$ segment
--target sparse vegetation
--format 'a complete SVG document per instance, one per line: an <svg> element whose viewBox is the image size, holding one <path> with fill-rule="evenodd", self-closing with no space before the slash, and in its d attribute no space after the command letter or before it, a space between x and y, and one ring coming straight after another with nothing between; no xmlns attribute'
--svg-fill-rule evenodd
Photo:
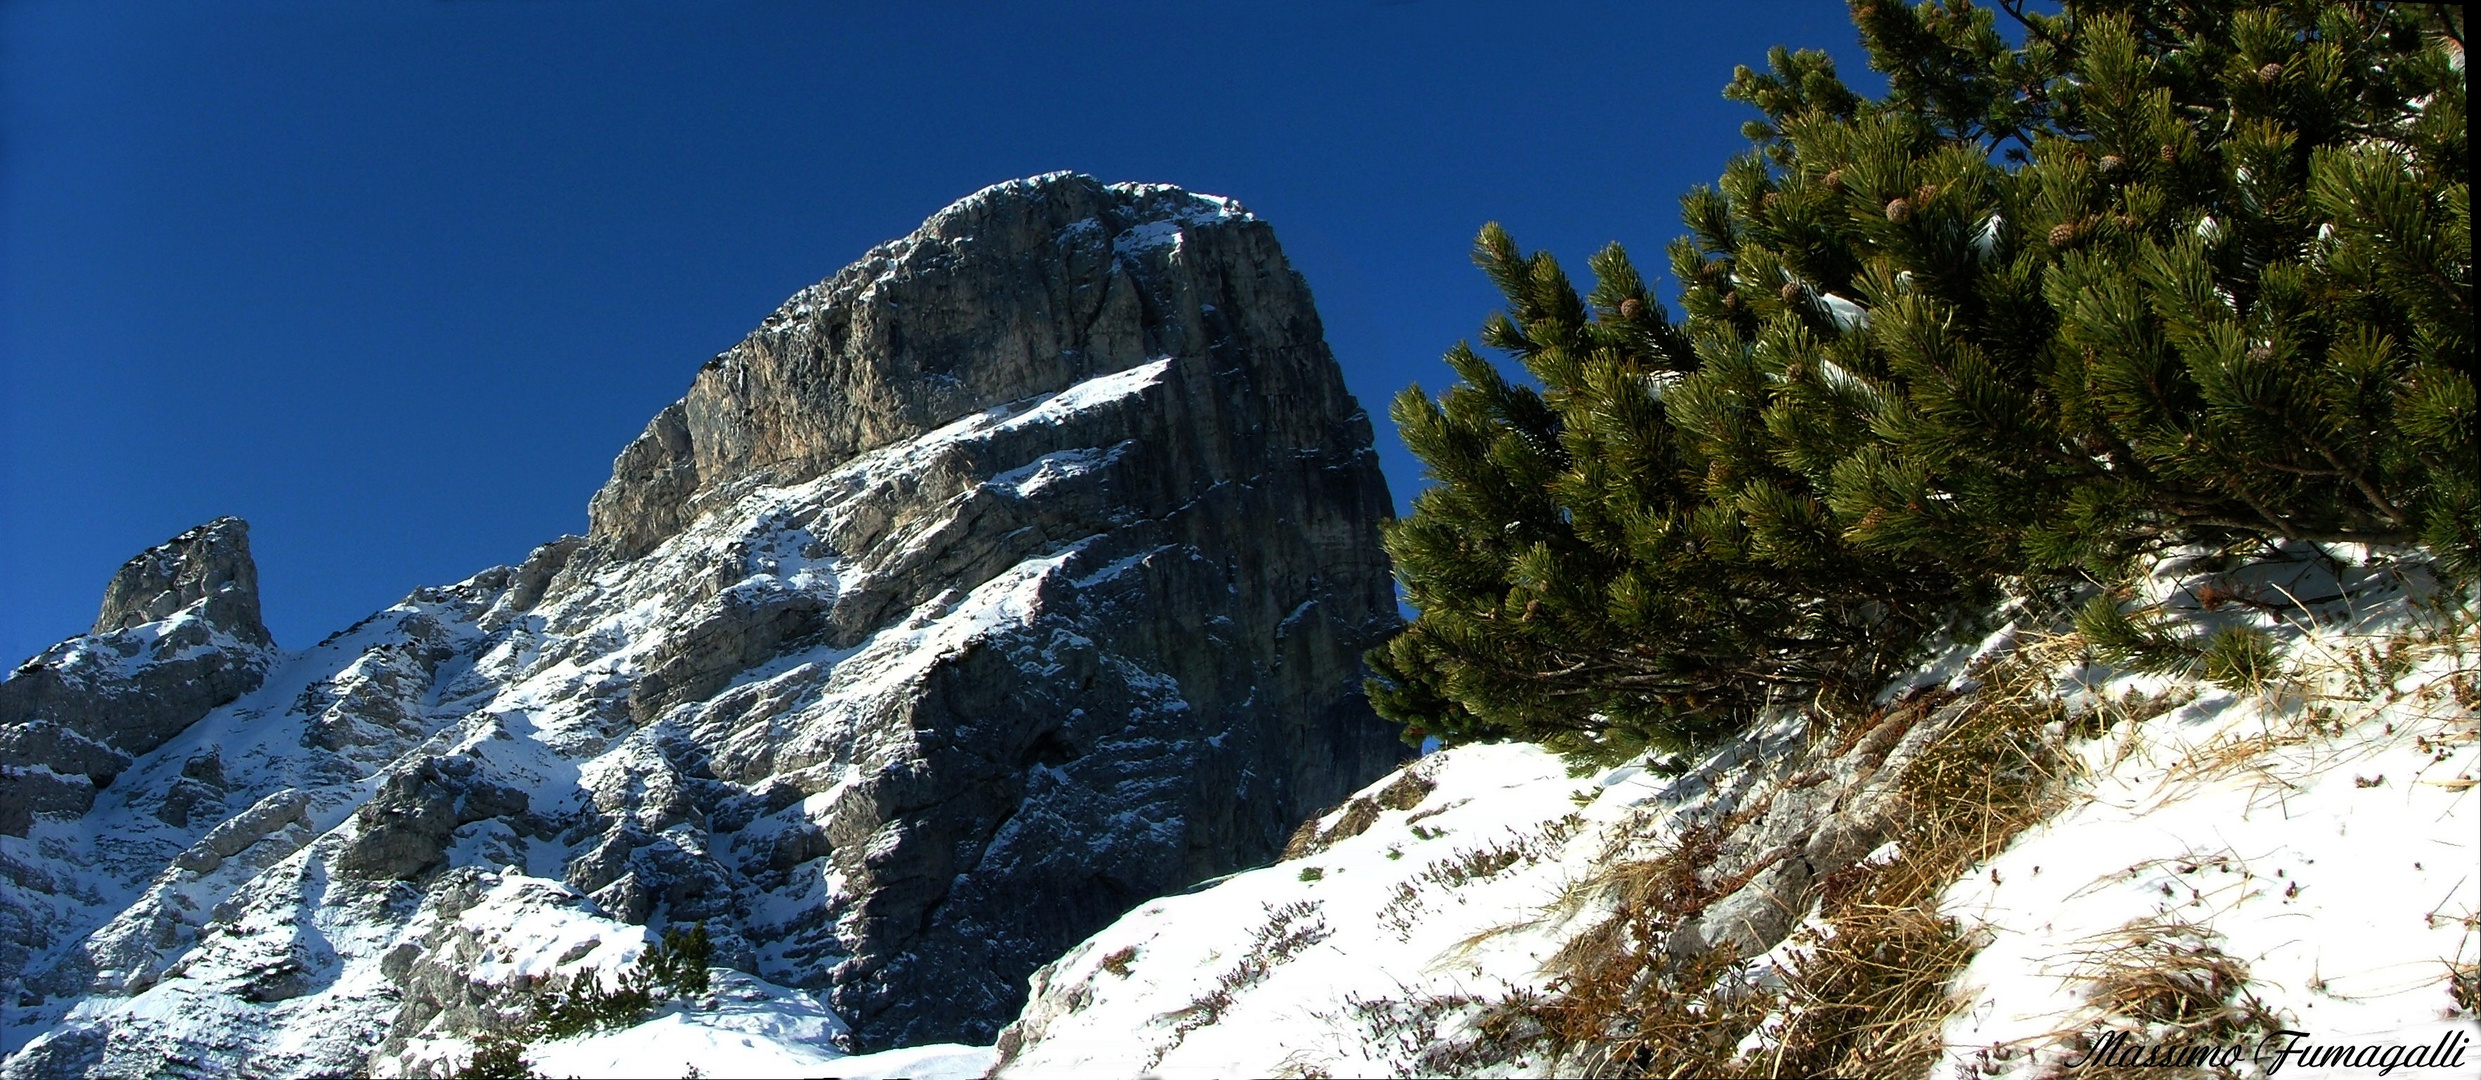
<svg viewBox="0 0 2481 1080"><path fill-rule="evenodd" d="M1378 921L1394 930L1400 940L1409 938L1424 893L1454 889L1468 882L1493 877L1521 863L1537 861L1550 855L1582 827L1583 817L1573 813L1530 835L1509 838L1475 849L1461 850L1431 863L1397 886L1396 893L1378 914ZM1412 831L1425 840L1441 834L1424 835L1417 825Z"/></svg>
<svg viewBox="0 0 2481 1080"><path fill-rule="evenodd" d="M1322 813L1303 822L1289 838L1282 854L1284 860L1304 858L1322 851L1340 841L1364 833L1377 821L1382 810L1410 810L1419 805L1436 786L1417 769L1407 768L1393 781L1372 796L1349 799L1333 825L1321 830L1320 823L1327 815Z"/></svg>
<svg viewBox="0 0 2481 1080"><path fill-rule="evenodd" d="M2084 983L2093 1022L2070 1039L2070 1050L2082 1051L2097 1030L2124 1030L2145 1044L2202 1047L2252 1045L2287 1025L2252 992L2247 964L2221 950L2219 936L2208 927L2167 915L2132 922L2094 945L2077 977ZM2079 1071L2129 1080L2139 1076L2197 1078L2231 1074L2204 1067L2183 1068L2096 1066Z"/></svg>
<svg viewBox="0 0 2481 1080"><path fill-rule="evenodd" d="M1750 879L1755 867L1719 880L1709 877L1732 830L1764 813L1763 802L1719 818L1691 822L1659 857L1614 865L1588 886L1608 891L1615 915L1576 937L1552 960L1549 993L1515 991L1489 1005L1467 1041L1426 1051L1425 1062L1440 1066L1539 1054L1568 1074L1640 1076L1922 1076L1941 1050L1936 1032L1950 1010L1946 984L1976 950L1956 926L1936 913L1936 899L1958 876L2059 807L2071 775L2052 731L2065 714L2047 683L2048 671L2082 644L2070 638L2031 643L1983 669L1980 696L1898 779L1902 800L1891 856L1830 874L1814 887L1819 918L1829 930L1802 934L1799 958L1780 971L1754 969L1729 947L1687 955L1673 952L1674 932ZM1871 725L1819 731L1838 754L1869 752ZM1904 707L1924 715L1944 699L1928 698Z"/></svg>
<svg viewBox="0 0 2481 1080"><path fill-rule="evenodd" d="M1320 915L1317 901L1298 901L1290 904L1267 907L1268 921L1254 933L1251 945L1234 966L1219 974L1213 987L1196 997L1186 1007L1164 1015L1174 1021L1172 1040L1155 1048L1149 1070L1193 1031L1217 1023L1233 1003L1235 994L1264 980L1274 968L1306 948L1332 936L1333 930Z"/></svg>
<svg viewBox="0 0 2481 1080"><path fill-rule="evenodd" d="M475 1040L475 1050L471 1058L452 1075L459 1080L542 1080L542 1074L535 1071L525 1056L528 1042L518 1035L503 1032L484 1034Z"/></svg>
<svg viewBox="0 0 2481 1080"><path fill-rule="evenodd" d="M626 1027L644 1020L649 1012L667 1000L701 996L710 988L711 943L703 922L686 929L667 928L657 943L641 953L634 967L618 976L617 985L606 989L599 973L589 970L577 973L558 991L538 991L531 999L526 1022L510 1030L489 1033L478 1040L475 1056L456 1074L461 1077L530 1077L524 1054L532 1042L574 1037L595 1031Z"/></svg>

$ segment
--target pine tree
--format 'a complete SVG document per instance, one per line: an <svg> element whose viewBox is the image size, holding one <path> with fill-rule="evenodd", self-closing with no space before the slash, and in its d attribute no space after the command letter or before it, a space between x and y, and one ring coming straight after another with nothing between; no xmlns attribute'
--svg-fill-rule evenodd
<svg viewBox="0 0 2481 1080"><path fill-rule="evenodd" d="M641 955L638 966L642 984L660 989L670 996L695 997L709 990L712 947L704 922L700 922L685 930L673 926L664 930L657 945Z"/></svg>
<svg viewBox="0 0 2481 1080"><path fill-rule="evenodd" d="M2367 3L2079 3L2052 17L2004 4L2015 45L1990 9L1955 0L1912 6L1861 1L1852 13L1890 93L1879 102L1852 93L1823 54L1775 49L1763 74L1743 67L1725 93L1764 115L1745 127L1754 148L1681 202L1688 234L1669 250L1687 320L1675 327L1616 245L1595 257L1596 289L1582 298L1547 255L1522 256L1501 230L1485 229L1476 256L1509 301L1482 341L1517 358L1541 389L1514 384L1467 346L1447 355L1460 381L1435 403L1415 387L1396 402L1397 424L1438 483L1387 536L1419 619L1371 658L1373 701L1414 738L1526 738L1577 751L1694 741L1790 694L1870 685L1894 657L2000 576L2118 575L2142 552L2185 543L2348 542L2425 545L2452 576L2481 574L2481 458L2473 384L2468 179L2459 9Z"/></svg>
<svg viewBox="0 0 2481 1080"><path fill-rule="evenodd" d="M1747 348L1695 345L1670 323L1616 245L1593 259L1598 288L1583 298L1547 254L1524 255L1496 224L1478 239L1475 257L1511 304L1484 326L1483 343L1515 355L1545 389L1513 384L1467 345L1447 354L1462 381L1436 402L1411 387L1394 404L1399 431L1441 483L1415 498L1415 514L1386 528L1387 547L1421 617L1370 658L1372 699L1383 714L1407 724L1407 739L1519 738L1598 757L1683 747L1744 722L1769 701L1862 688L1962 594L1958 580L1913 558L1863 555L1840 539L1825 506L1797 475L1764 463L1745 473L1683 441L1670 420L1685 372L1750 371Z"/></svg>
<svg viewBox="0 0 2481 1080"><path fill-rule="evenodd" d="M1775 53L1767 75L1742 69L1727 93L1767 114L1749 130L1759 147L1689 201L1697 241L1674 250L1693 330L1772 340L1760 397L1723 401L1681 421L1723 458L1792 454L1856 542L1873 550L1917 552L1978 573L2117 572L2140 550L2216 537L2427 545L2461 575L2478 569L2469 223L2460 12L2385 4L2075 4L2053 18L2013 9L2025 46L2009 47L1991 10L1961 1L1917 7L1862 2L1853 9L1874 65L1890 77L1887 101L1858 102L1819 55ZM1739 446L1713 429L1763 420L1778 445Z"/></svg>
<svg viewBox="0 0 2481 1080"><path fill-rule="evenodd" d="M534 1070L525 1056L528 1046L524 1039L506 1034L494 1033L481 1035L476 1041L474 1055L453 1074L460 1080L541 1080L542 1074Z"/></svg>

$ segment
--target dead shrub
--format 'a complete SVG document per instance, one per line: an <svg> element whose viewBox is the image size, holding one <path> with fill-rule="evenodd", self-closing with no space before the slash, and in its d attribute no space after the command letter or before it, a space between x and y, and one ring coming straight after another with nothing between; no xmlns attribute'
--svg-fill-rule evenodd
<svg viewBox="0 0 2481 1080"><path fill-rule="evenodd" d="M1377 821L1382 810L1408 810L1418 805L1435 787L1436 783L1408 769L1374 796L1349 799L1334 826L1321 830L1319 826L1323 813L1303 822L1289 837L1280 858L1282 862L1313 855L1341 841L1364 833Z"/></svg>
<svg viewBox="0 0 2481 1080"><path fill-rule="evenodd" d="M2070 1039L2067 1047L2078 1054L2090 1048L2093 1037L2113 1029L2127 1032L2132 1040L2149 1046L2202 1048L2254 1044L2285 1026L2280 1017L2251 991L2247 964L2220 949L2220 936L2207 927L2166 914L2132 922L2097 942L2074 976L2084 983L2093 1025ZM2234 1075L2229 1070L2207 1067L2165 1067L2158 1064L2122 1066L2098 1062L2077 1071L2105 1078L2163 1077L2198 1078Z"/></svg>
<svg viewBox="0 0 2481 1080"><path fill-rule="evenodd" d="M1373 797L1378 806L1393 810L1409 810L1416 806L1435 789L1435 783L1416 772L1407 771Z"/></svg>

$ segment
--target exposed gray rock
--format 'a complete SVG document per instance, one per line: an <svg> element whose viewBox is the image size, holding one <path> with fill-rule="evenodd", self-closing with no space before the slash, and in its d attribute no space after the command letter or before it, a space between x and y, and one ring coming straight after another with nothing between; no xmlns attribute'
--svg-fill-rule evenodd
<svg viewBox="0 0 2481 1080"><path fill-rule="evenodd" d="M211 872L227 859L254 845L271 833L289 824L308 824L309 795L293 789L284 789L262 799L243 812L214 827L198 842L174 860L176 866L199 873Z"/></svg>
<svg viewBox="0 0 2481 1080"><path fill-rule="evenodd" d="M23 837L37 814L79 814L134 758L160 746L214 709L258 687L273 656L273 643L261 621L255 568L248 549L246 522L227 516L189 530L129 560L110 582L94 629L22 664L0 683L0 832Z"/></svg>
<svg viewBox="0 0 2481 1080"><path fill-rule="evenodd" d="M1285 262L1267 225L1166 185L1103 185L1083 176L1056 174L996 187L948 207L909 237L876 248L838 275L798 293L742 342L705 364L684 399L660 413L616 461L612 480L592 501L593 538L619 559L635 558L684 525L697 495L754 472L781 484L807 478L867 450L915 436L991 405L1047 393L1160 356L1252 357L1258 395L1301 394L1307 399L1272 414L1293 428L1277 438L1357 414L1327 356L1306 287Z"/></svg>
<svg viewBox="0 0 2481 1080"><path fill-rule="evenodd" d="M526 812L530 798L524 791L482 778L477 763L469 757L453 756L420 760L389 774L376 794L356 812L351 837L329 863L340 876L382 881L412 878L441 862L455 830L481 820L513 818Z"/></svg>
<svg viewBox="0 0 2481 1080"><path fill-rule="evenodd" d="M663 749L675 767L741 786L833 794L823 812L763 814L769 840L743 856L766 877L824 855L852 896L751 934L797 962L774 973L826 989L867 1045L986 1037L1015 1009L1030 969L1139 900L1275 855L1294 821L1382 771L1402 752L1358 698L1358 653L1393 627L1393 588L1374 528L1390 507L1369 446L1368 420L1340 384L1306 290L1263 225L1229 205L1176 191L1052 176L983 191L793 301L699 373L688 396L627 450L595 503L590 545L565 576L648 554L698 512L714 513L758 484L793 485L829 472L830 505L793 509L782 531L799 549L736 552L749 566L842 559L834 589L720 587L645 657L626 701L633 724L674 716L688 737ZM856 649L900 620L971 604L964 591L1048 558L1059 565L1027 588L1039 613L927 663L907 693L869 706L842 745L785 736L783 686L748 684L746 673L787 652ZM664 841L615 832L572 865L569 884L628 914L651 904L722 914L723 883L746 871ZM652 838L691 816L693 781L634 808L635 835ZM1023 423L1049 394L1121 372L1131 392ZM934 444L906 467L871 471L845 463L910 439ZM961 432L945 427L1012 401L1019 414Z"/></svg>
<svg viewBox="0 0 2481 1080"><path fill-rule="evenodd" d="M100 613L90 633L99 636L164 619L203 600L209 603L204 613L208 621L247 643L264 646L272 643L261 621L255 565L248 547L248 526L241 518L226 516L191 529L129 560L107 585Z"/></svg>
<svg viewBox="0 0 2481 1080"><path fill-rule="evenodd" d="M1741 958L1765 952L1791 935L1827 877L1852 867L1896 832L1906 802L1899 783L1917 758L1959 722L1974 702L1935 692L1882 710L1874 725L1847 746L1835 747L1819 739L1765 755L1765 760L1730 765L1749 773L1740 780L1764 792L1748 815L1732 820L1716 839L1716 857L1699 871L1701 883L1739 883L1711 901L1699 914L1679 924L1665 944L1673 964L1691 964L1725 948Z"/></svg>
<svg viewBox="0 0 2481 1080"><path fill-rule="evenodd" d="M564 536L558 539L535 548L512 573L505 602L509 610L519 612L530 610L538 603L554 578L585 543L584 537Z"/></svg>
<svg viewBox="0 0 2481 1080"><path fill-rule="evenodd" d="M0 954L0 988L25 987L16 1026L54 1022L78 995L136 995L129 1008L88 1007L71 1026L112 1032L100 1051L58 1032L0 1068L1 1077L76 1060L97 1073L144 1073L173 1058L259 1074L370 1071L374 1052L436 1067L419 1043L468 1032L521 989L466 978L480 946L441 924L489 870L498 904L558 906L563 918L709 926L718 961L828 999L866 1047L990 1038L1023 998L1027 973L1140 901L1276 856L1295 822L1382 774L1405 753L1360 697L1359 654L1395 628L1395 594L1376 528L1390 508L1365 415L1344 388L1306 290L1264 225L1228 200L1060 174L988 188L794 299L706 367L621 455L591 507L592 528L453 586L428 589L292 658L258 690L140 751L59 718L16 736L54 760L119 770L112 789L74 822L39 817L24 843L0 836L0 857L59 870L20 919L53 927ZM114 604L141 614L195 576L213 604L215 575L143 571ZM123 835L92 854L70 836ZM134 676L177 659L130 656Z"/></svg>

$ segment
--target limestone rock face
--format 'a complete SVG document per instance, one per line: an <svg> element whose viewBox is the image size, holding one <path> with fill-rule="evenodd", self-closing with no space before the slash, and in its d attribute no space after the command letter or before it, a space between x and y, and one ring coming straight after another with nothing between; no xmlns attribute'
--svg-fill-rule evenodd
<svg viewBox="0 0 2481 1080"><path fill-rule="evenodd" d="M444 1072L459 1042L534 990L624 962L651 927L704 921L719 963L833 1006L862 1048L991 1038L1023 1001L1028 973L1139 902L1276 856L1293 825L1393 767L1404 752L1359 696L1359 653L1395 628L1395 596L1375 527L1390 509L1365 415L1345 390L1310 301L1267 226L1227 199L1057 174L988 188L805 291L706 367L621 455L591 506L592 529L454 585L427 589L269 670L264 685L129 758L90 808L33 818L26 837L0 836L0 865L23 867L17 954L0 957L1 1077L148 1073L170 1060L251 1073ZM214 575L139 574L105 613L123 619Z"/></svg>
<svg viewBox="0 0 2481 1080"><path fill-rule="evenodd" d="M261 621L255 564L248 547L248 523L228 515L192 529L128 561L107 586L100 614L90 633L103 635L164 619L200 601L207 602L203 613L209 622L256 646L272 644Z"/></svg>
<svg viewBox="0 0 2481 1080"><path fill-rule="evenodd" d="M681 528L699 496L732 479L758 474L780 483L808 478L861 452L910 438L993 404L1045 394L1161 356L1216 356L1250 363L1254 393L1302 397L1270 414L1291 438L1354 413L1330 364L1307 289L1284 261L1270 229L1229 202L1158 185L1104 185L1082 176L1053 175L990 189L941 211L912 236L878 247L834 277L795 295L748 338L704 365L683 400L659 414L617 460L612 481L592 500L592 536L615 558L634 558Z"/></svg>
<svg viewBox="0 0 2481 1080"><path fill-rule="evenodd" d="M111 580L94 629L22 664L0 684L0 832L23 837L36 814L82 813L123 768L208 714L260 685L274 648L260 617L256 570L247 544L248 525L227 516L194 528L129 560Z"/></svg>

